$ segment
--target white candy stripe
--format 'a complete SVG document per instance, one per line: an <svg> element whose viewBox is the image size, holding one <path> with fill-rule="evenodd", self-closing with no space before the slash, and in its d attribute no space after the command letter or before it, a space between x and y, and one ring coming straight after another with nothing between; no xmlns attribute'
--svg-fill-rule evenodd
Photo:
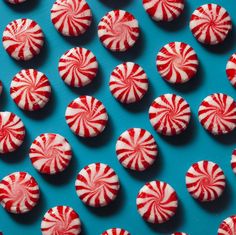
<svg viewBox="0 0 236 235"><path fill-rule="evenodd" d="M231 163L231 165L232 169L235 174L236 174L236 150L235 148L232 154Z"/></svg>
<svg viewBox="0 0 236 235"><path fill-rule="evenodd" d="M234 215L232 216L231 216L227 218L220 224L217 235L235 235L236 233L236 216Z"/></svg>
<svg viewBox="0 0 236 235"><path fill-rule="evenodd" d="M236 53L234 53L230 58L227 64L226 69L226 73L228 78L232 85L236 88Z"/></svg>
<svg viewBox="0 0 236 235"><path fill-rule="evenodd" d="M127 231L123 229L119 228L111 228L113 229L109 229L102 233L101 235L129 235L131 234Z"/></svg>

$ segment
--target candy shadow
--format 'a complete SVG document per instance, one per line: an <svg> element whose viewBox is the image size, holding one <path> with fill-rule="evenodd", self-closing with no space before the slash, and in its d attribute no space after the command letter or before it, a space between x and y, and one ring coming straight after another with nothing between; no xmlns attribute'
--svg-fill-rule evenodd
<svg viewBox="0 0 236 235"><path fill-rule="evenodd" d="M86 209L87 207L89 211L95 214L100 217L106 217L115 216L115 214L118 214L121 209L122 209L124 205L126 200L125 201L124 189L121 184L121 186L116 199L107 206L101 208L97 208L86 206Z"/></svg>
<svg viewBox="0 0 236 235"><path fill-rule="evenodd" d="M38 204L30 212L23 214L9 214L12 219L16 222L20 224L28 225L33 224L37 222L42 219L42 214L45 210L46 212L46 206L44 194L40 191L40 198Z"/></svg>
<svg viewBox="0 0 236 235"><path fill-rule="evenodd" d="M185 1L185 6L184 11L179 17L174 20L170 22L161 21L157 22L155 22L158 26L159 27L165 31L171 32L175 32L180 30L184 28L188 25L190 17L189 10L189 5L187 1Z"/></svg>
<svg viewBox="0 0 236 235"><path fill-rule="evenodd" d="M105 4L109 7L113 9L119 9L129 5L130 3L131 5L132 0L123 0L115 1L105 0L101 0L99 1Z"/></svg>
<svg viewBox="0 0 236 235"><path fill-rule="evenodd" d="M178 206L177 211L173 218L172 218L168 221L162 224L155 224L147 223L148 226L155 232L157 232L163 234L170 234L174 231L178 231L181 225L183 224L184 220L184 213L182 205L182 203L179 199L178 204Z"/></svg>
<svg viewBox="0 0 236 235"><path fill-rule="evenodd" d="M209 136L214 140L219 143L225 145L231 145L236 144L236 130L233 131L233 132L223 135L214 135L210 133L207 131L206 131Z"/></svg>
<svg viewBox="0 0 236 235"><path fill-rule="evenodd" d="M217 214L222 212L226 210L230 207L232 199L232 195L233 195L229 184L226 182L227 184L225 189L222 195L217 200L210 202L200 202L196 200L195 200L197 204L205 210L213 214Z"/></svg>
<svg viewBox="0 0 236 235"><path fill-rule="evenodd" d="M27 1L20 4L10 4L6 2L6 6L7 4L11 10L18 12L22 12L22 13L31 11L39 5L42 0L30 0L32 1Z"/></svg>
<svg viewBox="0 0 236 235"><path fill-rule="evenodd" d="M0 96L0 108L2 111L6 110L6 109L8 102L8 98L6 93L6 89L2 81L3 91L2 89L2 94Z"/></svg>

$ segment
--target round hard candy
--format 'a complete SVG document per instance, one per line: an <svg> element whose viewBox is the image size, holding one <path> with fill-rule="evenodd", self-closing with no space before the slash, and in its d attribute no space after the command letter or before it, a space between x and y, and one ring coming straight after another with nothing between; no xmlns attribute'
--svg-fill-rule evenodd
<svg viewBox="0 0 236 235"><path fill-rule="evenodd" d="M229 80L232 85L236 88L236 53L234 53L230 58L227 63L226 68L226 73Z"/></svg>
<svg viewBox="0 0 236 235"><path fill-rule="evenodd" d="M111 228L113 229L109 229L103 232L101 235L129 235L131 234L127 231L123 229L119 228Z"/></svg>
<svg viewBox="0 0 236 235"><path fill-rule="evenodd" d="M219 227L217 235L232 235L236 234L236 215L232 215L234 216L231 216L227 218L223 221L222 222Z"/></svg>

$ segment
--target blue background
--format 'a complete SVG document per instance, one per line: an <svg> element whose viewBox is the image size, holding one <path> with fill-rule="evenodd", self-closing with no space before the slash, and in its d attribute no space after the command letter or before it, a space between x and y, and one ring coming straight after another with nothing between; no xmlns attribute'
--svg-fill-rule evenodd
<svg viewBox="0 0 236 235"><path fill-rule="evenodd" d="M4 91L0 99L0 109L14 112L22 118L27 130L25 142L19 150L11 154L0 156L0 178L16 171L27 171L37 179L41 190L41 200L39 205L30 213L23 215L10 215L0 206L0 230L6 235L40 235L40 223L45 212L50 208L57 205L68 205L74 208L80 215L83 225L83 235L97 235L111 227L122 227L130 231L132 235L170 234L176 231L183 231L193 235L215 235L221 221L236 212L236 196L235 177L230 166L231 151L236 147L236 133L220 137L214 137L205 132L197 120L197 110L202 99L214 92L224 92L236 98L234 89L227 80L225 73L225 65L231 54L236 51L236 33L235 26L231 34L223 44L212 48L201 45L193 38L188 26L190 16L195 8L207 0L187 1L184 13L180 18L169 24L156 23L150 19L143 9L141 0L87 0L93 12L93 24L86 34L78 38L65 38L58 34L50 20L50 9L54 0L29 0L21 6L11 6L1 0L0 5L0 29L1 35L7 23L15 19L25 17L36 20L43 29L46 39L46 43L40 55L30 62L17 62L10 58L1 45L0 50L0 77L4 85ZM88 208L80 201L75 192L74 184L77 173L86 165L97 161L109 164L118 173L121 183L121 191L116 201L106 208L100 209ZM148 171L141 173L137 173L126 170L118 162L115 152L115 143L118 137L122 132L131 127L140 127L151 131L158 143L160 153L155 165ZM148 120L148 108L155 97L168 92L177 93L185 98L189 103L192 109L192 120L190 126L185 133L178 137L166 138L155 133ZM161 79L156 70L155 63L156 54L161 47L170 41L182 41L190 44L196 51L200 60L200 68L197 76L189 83L179 86L170 85ZM176 190L179 196L179 208L176 216L170 221L161 225L151 225L144 222L136 211L136 195L143 184L154 179L162 180L171 184ZM29 146L36 136L46 132L59 133L68 139L73 149L73 159L68 169L59 176L42 176L31 165L28 155ZM82 94L92 95L104 102L110 117L108 126L102 135L97 138L89 140L84 140L75 136L68 127L65 121L64 115L67 104ZM101 17L110 10L116 8L124 9L134 14L139 21L141 29L141 36L135 47L123 54L109 52L101 44L97 36L97 25ZM32 113L21 111L12 101L9 94L9 88L12 77L21 69L32 67L44 72L50 80L53 90L52 99L45 109L38 112ZM215 202L209 203L198 203L189 195L185 187L185 174L190 165L198 160L211 160L219 164L225 172L227 179L227 189L221 198ZM138 104L127 106L121 105L111 96L108 85L109 76L114 67L124 61L133 61L141 65L146 71L150 80L150 90L143 100ZM64 84L58 74L57 67L60 56L67 50L76 46L81 46L92 50L99 60L99 73L95 81L84 89L72 89ZM219 0L215 1L227 9L236 23L236 17L235 0Z"/></svg>

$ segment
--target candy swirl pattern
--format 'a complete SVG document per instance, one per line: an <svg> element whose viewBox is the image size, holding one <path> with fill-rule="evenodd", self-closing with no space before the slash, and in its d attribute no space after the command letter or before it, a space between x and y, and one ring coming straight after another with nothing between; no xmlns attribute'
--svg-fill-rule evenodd
<svg viewBox="0 0 236 235"><path fill-rule="evenodd" d="M149 110L149 118L152 125L156 131L164 135L171 136L179 134L183 132L187 127L190 121L191 113L189 105L183 98L177 95L173 94L165 94L155 99L151 106Z"/></svg>
<svg viewBox="0 0 236 235"><path fill-rule="evenodd" d="M16 214L20 214L25 213L30 211L35 207L38 202L40 194L38 185L35 179L29 174L25 172L15 172L3 178L0 183L0 202L1 204L8 212Z"/></svg>
<svg viewBox="0 0 236 235"><path fill-rule="evenodd" d="M161 49L157 55L156 62L157 68L162 78L164 78L167 82L172 83L184 83L188 81L197 73L198 65L199 65L198 58L196 53L190 45L180 42L173 42L166 45L162 48Z"/></svg>
<svg viewBox="0 0 236 235"><path fill-rule="evenodd" d="M108 120L108 116L106 110L104 106L100 101L93 97L89 96L81 96L70 103L67 107L65 117L66 115L66 121L71 130L77 135L81 137L94 137L100 134L105 128Z"/></svg>
<svg viewBox="0 0 236 235"><path fill-rule="evenodd" d="M205 4L196 9L193 13L190 20L190 28L193 34L199 42L212 45L218 44L224 41L231 30L232 29L232 25L231 18L225 8L222 7L216 4Z"/></svg>
<svg viewBox="0 0 236 235"><path fill-rule="evenodd" d="M210 201L214 201L215 200L221 196L224 190L226 185L226 181L225 176L223 171L217 164L210 161L201 161L192 165L189 169L186 174L186 185L187 189L191 195L193 197L198 200L202 202Z"/></svg>
<svg viewBox="0 0 236 235"><path fill-rule="evenodd" d="M125 11L121 10L115 10L108 12L101 20L98 26L98 35L100 39L104 46L112 51L125 51L127 50L134 45L137 40L139 36L139 27L138 22L133 15Z"/></svg>
<svg viewBox="0 0 236 235"><path fill-rule="evenodd" d="M58 134L48 133L44 133L46 134L42 134L35 139L30 148L29 156L32 163L35 168L40 172L44 174L55 174L64 171L69 164L72 157L72 152L71 147L67 140L62 136Z"/></svg>
<svg viewBox="0 0 236 235"><path fill-rule="evenodd" d="M42 235L60 235L58 234L65 235L79 235L81 232L81 222L79 216L71 207L67 206L57 206L48 210L45 214L43 219L41 223L41 227Z"/></svg>
<svg viewBox="0 0 236 235"><path fill-rule="evenodd" d="M0 153L7 153L15 151L18 148L22 145L25 135L25 128L23 123L20 118L16 115L10 112L0 112Z"/></svg>
<svg viewBox="0 0 236 235"><path fill-rule="evenodd" d="M149 168L154 162L158 153L158 148L155 140L151 133L143 129L137 128L132 128L122 133L118 140L116 144L116 152L119 162L126 168L138 171L143 171Z"/></svg>
<svg viewBox="0 0 236 235"><path fill-rule="evenodd" d="M101 235L129 235L131 234L127 231L123 229L119 228L111 228L113 229L109 229L102 233Z"/></svg>
<svg viewBox="0 0 236 235"><path fill-rule="evenodd" d="M232 169L235 174L236 174L236 150L235 148L232 154L231 163L231 165Z"/></svg>
<svg viewBox="0 0 236 235"><path fill-rule="evenodd" d="M141 66L132 62L127 62L117 66L113 71L110 77L109 87L112 94L116 99L123 103L130 104L128 103L133 103L141 100L146 93L148 89L148 81L147 76L145 72Z"/></svg>
<svg viewBox="0 0 236 235"><path fill-rule="evenodd" d="M48 78L42 73L34 69L26 69L28 70L23 70L16 74L11 83L10 89L10 93L12 98L14 101L21 109L29 111L33 111L41 109L47 104L50 98L51 94L51 87Z"/></svg>
<svg viewBox="0 0 236 235"><path fill-rule="evenodd" d="M92 15L91 10L89 6L85 0L57 0L53 5L52 9L51 10L51 18L52 22L57 30L62 34L65 36L78 36L86 32L90 25L91 25L92 19Z"/></svg>
<svg viewBox="0 0 236 235"><path fill-rule="evenodd" d="M169 219L175 215L178 205L178 200L177 195L174 189L168 184L164 182L158 181L153 181L144 185L139 192L136 202L138 211L143 218L145 220L148 222L158 224L163 223L169 220Z"/></svg>
<svg viewBox="0 0 236 235"><path fill-rule="evenodd" d="M236 53L234 53L230 58L228 62L227 61L226 69L226 73L229 80L232 85L236 88Z"/></svg>
<svg viewBox="0 0 236 235"><path fill-rule="evenodd" d="M217 235L232 235L236 234L236 215L232 215L234 216L231 216L227 218L220 224Z"/></svg>
<svg viewBox="0 0 236 235"><path fill-rule="evenodd" d="M113 169L107 165L102 163L94 163L87 166L80 171L77 177L75 185L77 194L82 201L87 205L94 207L103 207L109 204L114 201L117 196L120 187L119 180L117 175Z"/></svg>
<svg viewBox="0 0 236 235"><path fill-rule="evenodd" d="M142 0L144 8L153 20L158 21L171 21L175 19L180 16L184 9L184 0Z"/></svg>
<svg viewBox="0 0 236 235"><path fill-rule="evenodd" d="M19 20L15 20L8 24L3 33L3 37L2 39L4 48L8 53L10 56L17 60L22 60L26 61L31 59L35 56L39 54L42 47L43 47L44 41L44 36L42 31L39 25L34 21L30 19L17 19Z"/></svg>
<svg viewBox="0 0 236 235"><path fill-rule="evenodd" d="M210 132L214 135L217 135L226 134L233 131L236 127L236 103L233 98L225 94L219 93L214 93L214 94L207 96L202 102L199 108L198 114L200 122L205 129Z"/></svg>
<svg viewBox="0 0 236 235"><path fill-rule="evenodd" d="M75 87L82 87L87 85L92 82L96 75L98 70L98 65L97 60L95 56L90 50L84 48L76 47L78 48L73 48L68 51L64 54L62 56L60 59L58 67L59 73L64 82L70 86Z"/></svg>

